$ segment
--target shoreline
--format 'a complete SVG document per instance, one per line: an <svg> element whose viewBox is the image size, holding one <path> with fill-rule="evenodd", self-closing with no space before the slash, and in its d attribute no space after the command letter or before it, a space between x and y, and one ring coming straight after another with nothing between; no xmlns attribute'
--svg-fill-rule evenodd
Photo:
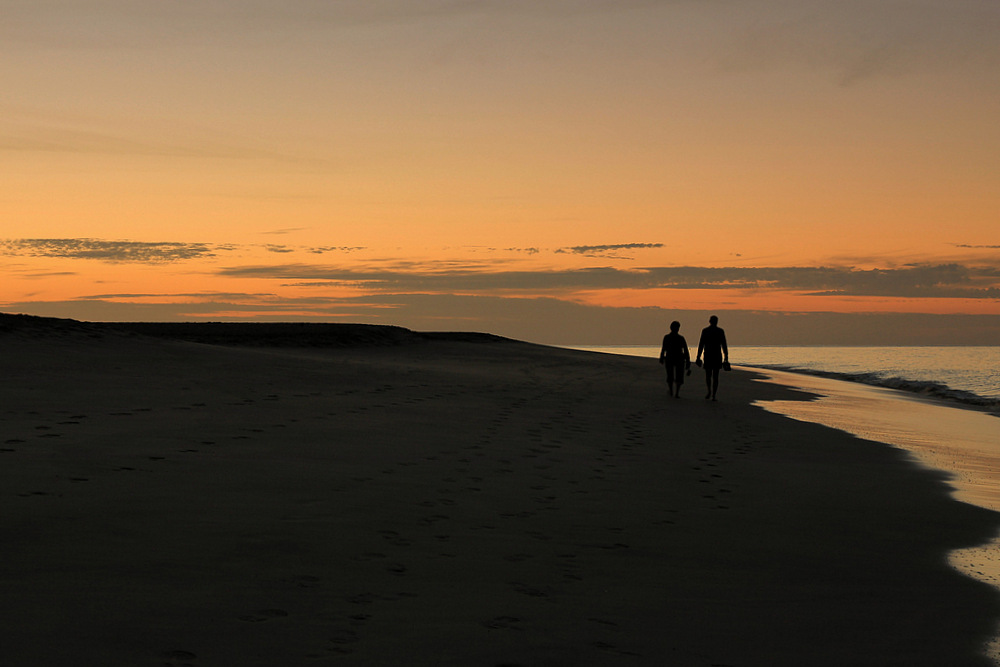
<svg viewBox="0 0 1000 667"><path fill-rule="evenodd" d="M982 651L1000 617L997 591L950 568L947 553L988 541L1000 523L998 514L953 500L943 474L916 466L899 450L765 412L750 401L794 398L802 393L758 382L758 374L739 370L724 375L718 403L705 402L693 375L683 399L669 399L659 365L475 335L443 334L402 343L314 347L230 347L84 329L1 333L3 391L0 528L7 537L0 581L3 655L19 665L71 664L414 665L827 665L990 665Z"/></svg>
<svg viewBox="0 0 1000 667"><path fill-rule="evenodd" d="M987 413L1000 418L1000 395L984 395L968 388L955 387L945 383L927 378L917 379L858 370L832 370L772 361L764 362L742 360L733 362L735 366L766 372L775 371L829 379L898 391L907 396L919 398L933 403ZM629 346L574 346L566 348L643 357L657 357L659 347L646 345ZM940 346L858 346L858 349L868 350L973 349L995 349L1000 350L1000 346ZM748 350L773 349L780 350L797 349L841 350L853 348L822 346L742 346L738 349L744 356Z"/></svg>

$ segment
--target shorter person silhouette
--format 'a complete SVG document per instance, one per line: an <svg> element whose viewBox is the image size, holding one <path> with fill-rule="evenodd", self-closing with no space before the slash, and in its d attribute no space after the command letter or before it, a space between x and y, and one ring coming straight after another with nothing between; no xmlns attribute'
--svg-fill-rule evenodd
<svg viewBox="0 0 1000 667"><path fill-rule="evenodd" d="M696 365L702 366L702 356L704 352L704 366L708 391L706 399L716 400L719 381L719 372L724 366L728 366L728 348L724 330L717 326L718 317L714 315L709 318L709 326L702 330L696 357Z"/></svg>
<svg viewBox="0 0 1000 667"><path fill-rule="evenodd" d="M685 372L690 375L690 357L689 350L684 337L679 334L680 323L675 321L670 324L670 332L664 336L658 362L666 367L666 377L670 395L679 398L680 389L684 381Z"/></svg>

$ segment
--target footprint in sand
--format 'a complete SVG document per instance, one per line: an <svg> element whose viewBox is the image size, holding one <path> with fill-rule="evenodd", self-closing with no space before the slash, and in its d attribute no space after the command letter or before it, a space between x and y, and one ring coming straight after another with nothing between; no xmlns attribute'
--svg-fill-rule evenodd
<svg viewBox="0 0 1000 667"><path fill-rule="evenodd" d="M298 575L290 579L291 583L300 588L319 588L322 581L321 577L310 575Z"/></svg>
<svg viewBox="0 0 1000 667"><path fill-rule="evenodd" d="M163 657L168 659L177 660L191 660L196 659L197 655L189 651L179 650L173 650L164 652Z"/></svg>
<svg viewBox="0 0 1000 667"><path fill-rule="evenodd" d="M534 557L534 556L530 554L520 553L503 556L503 560L510 562L521 562L525 561Z"/></svg>
<svg viewBox="0 0 1000 667"><path fill-rule="evenodd" d="M450 519L448 515L437 514L424 517L418 520L418 524L423 525L432 525L436 523Z"/></svg>
<svg viewBox="0 0 1000 667"><path fill-rule="evenodd" d="M354 650L348 646L359 641L359 637L356 631L348 629L336 630L328 640L330 645L327 650L333 653L350 653Z"/></svg>
<svg viewBox="0 0 1000 667"><path fill-rule="evenodd" d="M163 652L162 657L170 661L165 664L169 667L190 667L194 664L190 661L196 660L197 656L193 652L182 650L172 650Z"/></svg>
<svg viewBox="0 0 1000 667"><path fill-rule="evenodd" d="M280 609L265 609L238 616L239 620L246 622L264 622L279 618L283 618L289 615L287 611Z"/></svg>
<svg viewBox="0 0 1000 667"><path fill-rule="evenodd" d="M404 547L410 546L413 542L401 536L394 531L389 530L379 531L384 539L395 546Z"/></svg>
<svg viewBox="0 0 1000 667"><path fill-rule="evenodd" d="M510 582L510 587L516 592L530 597L543 598L548 597L548 593L540 588L533 587L519 582Z"/></svg>
<svg viewBox="0 0 1000 667"><path fill-rule="evenodd" d="M381 560L387 558L387 555L379 552L366 552L354 557L353 559L357 561L367 562L368 561Z"/></svg>
<svg viewBox="0 0 1000 667"><path fill-rule="evenodd" d="M521 619L513 616L498 616L494 618L483 622L482 624L489 629L504 629L521 631L523 627L520 627Z"/></svg>
<svg viewBox="0 0 1000 667"><path fill-rule="evenodd" d="M598 641L592 643L592 646L597 649L605 652L629 656L638 656L642 654L620 649L616 645L606 642Z"/></svg>

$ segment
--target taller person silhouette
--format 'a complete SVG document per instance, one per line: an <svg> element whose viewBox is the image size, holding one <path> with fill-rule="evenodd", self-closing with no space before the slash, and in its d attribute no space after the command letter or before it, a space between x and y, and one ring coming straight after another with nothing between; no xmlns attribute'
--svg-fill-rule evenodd
<svg viewBox="0 0 1000 667"><path fill-rule="evenodd" d="M724 330L718 326L718 317L714 315L709 318L709 326L702 330L696 357L696 365L701 365L702 356L704 355L704 366L708 391L706 399L716 400L719 381L719 373L724 365L728 366L728 348Z"/></svg>

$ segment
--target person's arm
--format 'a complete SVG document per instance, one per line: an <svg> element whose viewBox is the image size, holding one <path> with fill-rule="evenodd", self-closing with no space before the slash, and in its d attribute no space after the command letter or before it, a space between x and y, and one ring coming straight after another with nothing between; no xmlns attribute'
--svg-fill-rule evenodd
<svg viewBox="0 0 1000 667"><path fill-rule="evenodd" d="M668 337L664 336L659 357L659 363L662 364L665 362L665 359L667 347L667 338Z"/></svg>
<svg viewBox="0 0 1000 667"><path fill-rule="evenodd" d="M725 333L724 331L721 331L721 345L724 355L724 361L728 363L729 357L728 348Z"/></svg>
<svg viewBox="0 0 1000 667"><path fill-rule="evenodd" d="M703 331L699 341L696 357L696 363L700 361L703 351L705 347L705 335Z"/></svg>

